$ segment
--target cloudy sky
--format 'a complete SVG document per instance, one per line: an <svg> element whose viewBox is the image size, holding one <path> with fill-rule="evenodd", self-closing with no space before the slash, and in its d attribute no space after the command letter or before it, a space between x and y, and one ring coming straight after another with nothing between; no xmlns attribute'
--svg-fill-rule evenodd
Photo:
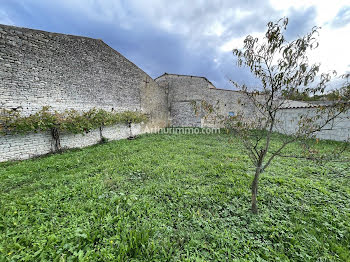
<svg viewBox="0 0 350 262"><path fill-rule="evenodd" d="M256 0L118 0L0 0L0 23L55 32L86 36L101 39L132 61L154 78L166 72L171 73L205 76L220 88L232 88L228 82L229 78L254 84L254 80L247 71L236 67L231 50L241 46L246 35L260 36L265 31L267 22L275 21L284 16L289 16L288 40L303 35L316 25L322 27L320 34L320 46L311 56L313 61L322 63L322 71L335 69L340 73L350 72L350 4L349 0L312 0L308 1L298 0L272 0L268 1Z"/></svg>

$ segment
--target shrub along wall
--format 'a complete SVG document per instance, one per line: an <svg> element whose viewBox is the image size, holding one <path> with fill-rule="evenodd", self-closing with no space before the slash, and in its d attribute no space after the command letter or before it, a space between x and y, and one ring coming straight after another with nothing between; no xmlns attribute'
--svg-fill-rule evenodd
<svg viewBox="0 0 350 262"><path fill-rule="evenodd" d="M37 133L29 133L25 135L9 135L0 136L0 162L12 160L21 160L49 153L54 150L54 144L50 132L41 132ZM60 137L60 143L62 148L81 148L99 143L100 139L100 133L99 129L95 129L86 134L76 134L62 133ZM119 124L103 128L103 134L104 137L110 140L114 140L126 138L129 136L130 129L125 125ZM140 124L136 124L132 125L132 134L137 135L143 132Z"/></svg>
<svg viewBox="0 0 350 262"><path fill-rule="evenodd" d="M86 112L79 112L75 110L67 110L61 113L56 111L52 111L49 107L43 107L41 110L34 114L27 116L22 116L19 112L10 110L2 110L0 117L0 132L2 136L0 138L0 162L9 160L30 158L32 156L55 152L68 148L78 148L91 145L108 140L114 140L136 135L141 132L141 123L147 122L147 116L141 113L128 111L124 112L109 112L102 109L92 109Z"/></svg>

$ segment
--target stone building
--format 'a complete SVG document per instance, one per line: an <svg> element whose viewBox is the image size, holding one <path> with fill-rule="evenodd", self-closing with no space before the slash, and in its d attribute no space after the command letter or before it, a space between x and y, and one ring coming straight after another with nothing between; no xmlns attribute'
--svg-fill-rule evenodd
<svg viewBox="0 0 350 262"><path fill-rule="evenodd" d="M184 127L221 127L215 118L208 117L201 113L195 112L194 107L201 108L202 100L214 106L217 114L224 116L233 116L237 114L243 114L248 118L254 116L254 108L250 103L246 94L241 92L216 88L206 77L170 74L165 73L154 80L138 67L119 53L100 40L84 37L53 33L4 25L0 25L0 109L20 110L25 116L36 112L44 106L51 106L53 110L62 111L69 109L75 109L81 111L87 111L92 108L100 108L113 111L139 111L150 115L150 120L146 123L133 126L133 135L169 126ZM47 133L32 133L21 136L8 134L0 137L0 162L10 160L24 159L51 152L53 148L51 135ZM82 147L96 144L100 139L100 134L97 129L84 135L61 134L61 145L66 148ZM287 108L281 115L281 119L285 119L283 126L279 131L287 133L295 127L295 118L306 109L298 106L298 108ZM340 131L333 131L320 134L321 138L339 140L345 140L350 134L350 124L345 115L339 123ZM111 140L125 138L130 134L127 126L117 125L103 128L103 136Z"/></svg>
<svg viewBox="0 0 350 262"><path fill-rule="evenodd" d="M201 108L201 102L204 101L213 106L217 115L226 116L233 116L239 114L244 114L248 117L253 113L252 109L253 109L247 96L243 92L216 88L207 78L203 77L185 75L169 74L165 73L154 80L160 85L159 86L168 90L169 125L179 127L177 126L214 127L221 126L216 117L210 118L207 112L201 114L195 112L194 107ZM196 105L193 104L195 101Z"/></svg>
<svg viewBox="0 0 350 262"><path fill-rule="evenodd" d="M179 127L222 127L222 123L217 116L230 116L239 115L244 116L246 121L253 121L258 114L255 107L252 102L244 92L216 88L207 78L203 77L183 75L169 74L166 73L155 79L159 86L167 89L168 97L169 125ZM302 102L300 101L284 101L284 108L280 110L277 116L277 122L274 130L277 132L291 135L298 131L299 127L298 121L301 115L312 116L318 109L318 105ZM348 141L350 138L350 112L342 114L324 128L327 129L316 133L316 138L343 141ZM207 112L201 114L200 109L202 100L214 106L215 116L211 117ZM197 112L193 108L197 107Z"/></svg>

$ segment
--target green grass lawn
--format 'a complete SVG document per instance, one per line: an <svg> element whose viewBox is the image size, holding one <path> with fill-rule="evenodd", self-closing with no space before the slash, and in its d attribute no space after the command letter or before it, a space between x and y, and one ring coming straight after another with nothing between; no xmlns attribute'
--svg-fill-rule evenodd
<svg viewBox="0 0 350 262"><path fill-rule="evenodd" d="M350 261L350 163L331 163L326 167L307 160L282 158L276 160L261 178L258 201L260 212L258 216L250 214L250 187L253 169L249 165L249 159L243 152L237 140L229 141L228 135L145 135L135 140L123 140L21 162L0 163L0 261L183 261ZM331 142L322 142L317 145L325 151L330 151L341 143ZM288 149L294 152L299 148L296 143Z"/></svg>

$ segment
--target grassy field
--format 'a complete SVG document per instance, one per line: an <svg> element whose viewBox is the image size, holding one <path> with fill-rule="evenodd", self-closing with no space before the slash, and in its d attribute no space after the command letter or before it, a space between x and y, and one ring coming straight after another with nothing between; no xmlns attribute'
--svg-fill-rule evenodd
<svg viewBox="0 0 350 262"><path fill-rule="evenodd" d="M350 163L333 163L326 166L300 159L277 159L262 177L258 200L261 213L257 216L250 214L250 187L252 172L249 162L236 140L229 142L227 135L145 135L133 141L123 140L26 161L0 164L0 261L171 261L350 261ZM326 152L340 144L335 142L320 142L319 147ZM298 145L294 144L288 150L298 152Z"/></svg>

